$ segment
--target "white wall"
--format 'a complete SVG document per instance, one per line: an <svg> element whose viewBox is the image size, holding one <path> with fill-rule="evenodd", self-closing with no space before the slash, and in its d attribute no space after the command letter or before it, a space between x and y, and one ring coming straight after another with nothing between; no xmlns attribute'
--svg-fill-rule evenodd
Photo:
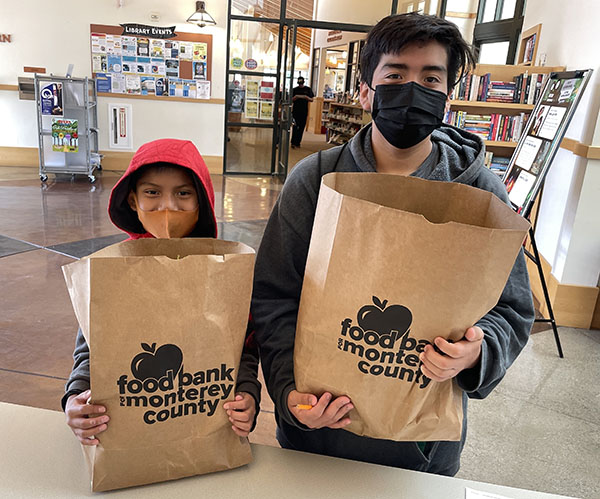
<svg viewBox="0 0 600 499"><path fill-rule="evenodd" d="M192 0L123 0L123 7L118 7L118 0L63 0L59 2L36 0L23 0L16 2L0 1L0 32L12 34L12 43L0 43L0 84L17 85L17 76L31 76L23 73L23 66L44 66L48 72L63 76L69 63L74 63L74 77L91 76L90 24L117 25L121 23L136 23L163 26L175 26L178 31L209 34L213 35L212 58L212 97L223 99L225 95L225 66L227 2L223 0L207 0L207 9L217 22L217 27L199 28L185 22L196 6ZM107 115L109 102L124 102L133 106L133 128L134 150L147 141L164 137L191 139L204 155L222 155L224 105L218 104L192 103L104 97L99 98L100 150L108 149ZM38 147L34 101L19 101L17 91L0 91L0 146L23 147ZM152 23L149 18L150 12L160 12L161 18L158 23Z"/></svg>
<svg viewBox="0 0 600 499"><path fill-rule="evenodd" d="M537 224L536 237L540 251L552 266L555 277L563 284L597 286L600 270L600 161L584 159L562 148L555 158L546 181ZM570 69L580 69L591 68L595 71L565 136L587 144L600 145L600 123L597 118L600 105L600 58L597 46L597 32L600 15L600 3L596 0L576 0L567 4L562 0L527 0L523 29L527 29L539 23L542 27L538 56L546 54L546 66L562 65Z"/></svg>

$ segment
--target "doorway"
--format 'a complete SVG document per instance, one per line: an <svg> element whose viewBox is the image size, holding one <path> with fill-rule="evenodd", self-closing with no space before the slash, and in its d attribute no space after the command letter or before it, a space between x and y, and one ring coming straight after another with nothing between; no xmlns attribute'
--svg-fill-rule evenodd
<svg viewBox="0 0 600 499"><path fill-rule="evenodd" d="M229 0L227 35L226 90L223 173L233 175L273 175L286 179L290 154L290 138L292 123L292 98L294 85L299 75L303 76L307 83L311 81L309 69L310 40L314 30L361 33L367 33L372 26L314 21L294 17L286 7L286 0L281 0L277 11L257 15L256 9L243 9L244 2L237 0Z"/></svg>

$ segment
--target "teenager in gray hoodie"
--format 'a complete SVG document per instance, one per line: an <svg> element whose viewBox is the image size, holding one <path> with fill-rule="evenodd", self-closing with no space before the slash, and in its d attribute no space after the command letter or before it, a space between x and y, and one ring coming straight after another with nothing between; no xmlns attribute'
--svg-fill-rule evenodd
<svg viewBox="0 0 600 499"><path fill-rule="evenodd" d="M373 120L345 145L308 157L297 165L289 176L271 215L257 256L252 309L266 385L275 404L278 441L286 448L453 476L458 471L467 428L467 398L485 398L500 381L527 341L534 318L534 310L523 253L519 253L499 303L467 331L463 339L452 344L440 337L435 339L436 350L430 344L421 355L423 374L435 382L454 378L463 392L464 423L461 442L399 442L362 437L341 429L350 423L348 413L354 405L346 395L335 398L329 393L320 394L300 393L295 388L293 365L294 338L302 284L321 177L330 172L376 172L415 176L428 179L463 183L489 191L508 203L504 185L484 164L485 146L480 138L465 131L441 124L449 94L459 76L472 66L473 58L467 45L454 24L436 17L413 13L384 18L370 32L361 57L360 100L363 108L371 112ZM298 405L314 406L309 410L298 409Z"/></svg>

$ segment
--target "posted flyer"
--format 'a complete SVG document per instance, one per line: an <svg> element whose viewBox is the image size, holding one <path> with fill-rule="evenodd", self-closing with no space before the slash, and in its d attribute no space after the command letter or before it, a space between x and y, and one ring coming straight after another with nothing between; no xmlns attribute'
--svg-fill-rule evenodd
<svg viewBox="0 0 600 499"><path fill-rule="evenodd" d="M52 150L56 152L74 153L78 152L78 120L59 118L53 118L51 123L52 145Z"/></svg>
<svg viewBox="0 0 600 499"><path fill-rule="evenodd" d="M260 104L260 119L272 120L273 116L273 102L269 101L261 101Z"/></svg>
<svg viewBox="0 0 600 499"><path fill-rule="evenodd" d="M50 83L44 86L40 92L41 102L41 111L42 115L63 116L63 95L62 97L63 88L62 83L59 82L55 83Z"/></svg>
<svg viewBox="0 0 600 499"><path fill-rule="evenodd" d="M249 119L254 119L258 118L258 101L256 100L249 100L247 99L245 103L245 117Z"/></svg>

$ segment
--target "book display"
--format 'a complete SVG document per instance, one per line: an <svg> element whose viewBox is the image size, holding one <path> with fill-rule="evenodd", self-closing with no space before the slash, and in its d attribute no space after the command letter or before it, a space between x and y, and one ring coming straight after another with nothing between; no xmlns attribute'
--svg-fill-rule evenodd
<svg viewBox="0 0 600 499"><path fill-rule="evenodd" d="M486 146L486 150L489 154L488 166L494 165L494 171L500 175L504 173L509 160L527 123L535 102L541 97L543 86L553 72L564 71L564 67L523 66L519 65L494 65L478 64L473 72L466 75L459 81L451 94L450 109L446 115L445 122L467 130L482 137Z"/></svg>
<svg viewBox="0 0 600 499"><path fill-rule="evenodd" d="M338 145L345 143L353 137L363 126L371 121L371 117L369 113L363 110L361 104L344 104L331 101L329 105L329 112L327 115L327 139L328 143Z"/></svg>
<svg viewBox="0 0 600 499"><path fill-rule="evenodd" d="M592 69L587 70L552 73L548 79L540 99L533 110L529 121L520 139L503 179L513 207L517 212L527 216L543 182L544 178L557 151L583 92L591 75Z"/></svg>

